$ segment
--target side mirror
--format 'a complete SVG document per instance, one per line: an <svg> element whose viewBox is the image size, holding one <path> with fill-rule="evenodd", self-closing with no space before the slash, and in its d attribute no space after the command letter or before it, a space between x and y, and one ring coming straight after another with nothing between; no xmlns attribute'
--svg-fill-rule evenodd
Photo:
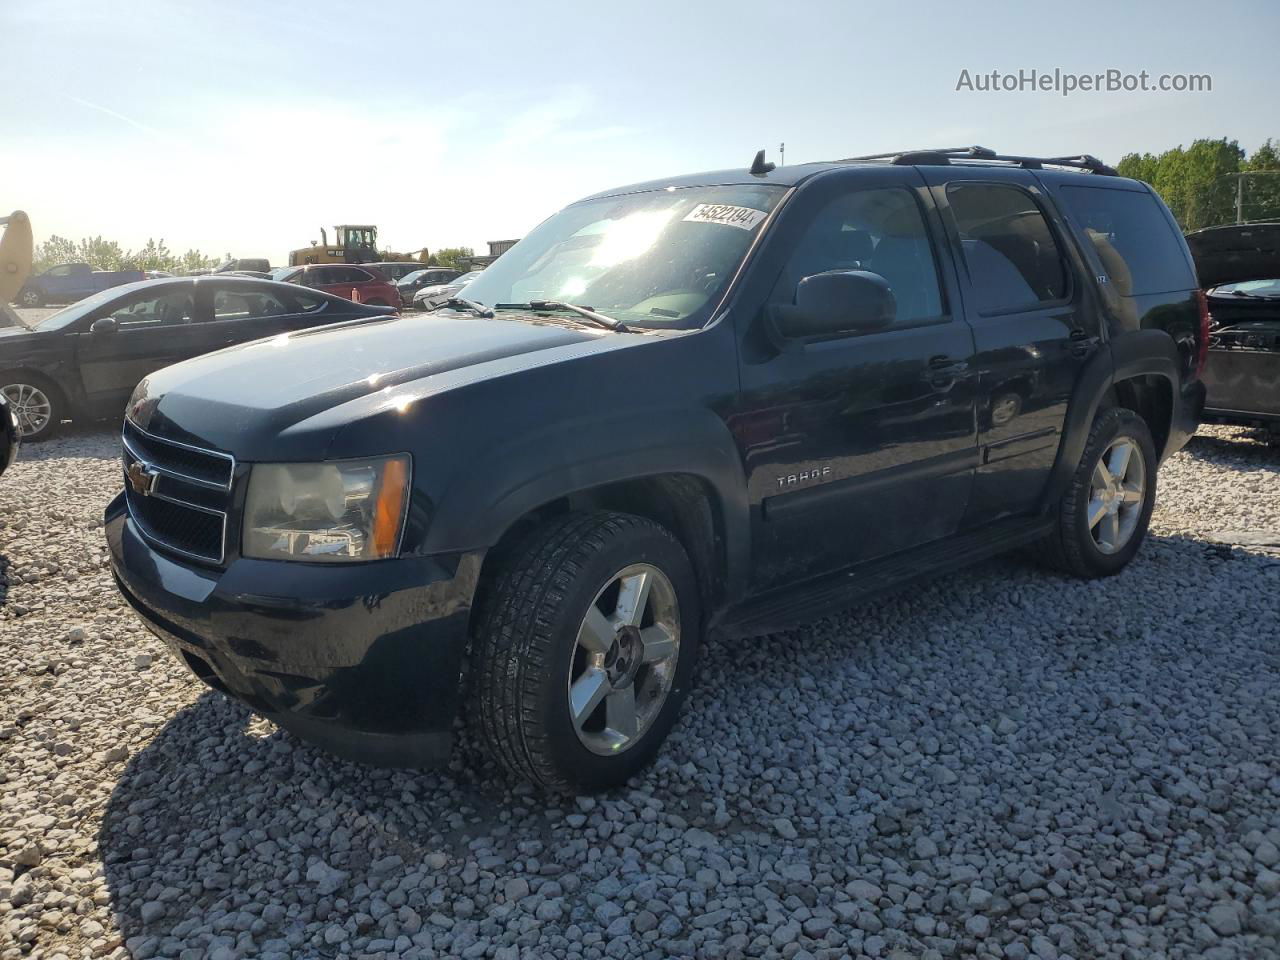
<svg viewBox="0 0 1280 960"><path fill-rule="evenodd" d="M794 305L784 305L777 308L776 315L780 330L788 339L847 333L864 333L883 329L894 322L896 314L896 302L888 281L877 273L858 271L830 271L803 278L797 286Z"/></svg>
<svg viewBox="0 0 1280 960"><path fill-rule="evenodd" d="M118 321L113 317L109 316L99 318L92 323L89 329L92 334L98 335L115 333L118 329Z"/></svg>

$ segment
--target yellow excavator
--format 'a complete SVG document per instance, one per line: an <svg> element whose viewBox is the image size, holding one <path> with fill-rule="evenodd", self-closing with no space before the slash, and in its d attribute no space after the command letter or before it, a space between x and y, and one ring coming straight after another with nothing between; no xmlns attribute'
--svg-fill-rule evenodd
<svg viewBox="0 0 1280 960"><path fill-rule="evenodd" d="M0 227L4 227L4 233L0 240L0 313L5 315L3 319L14 324L20 323L9 307L10 303L22 288L31 271L33 259L33 241L30 220L24 212L16 211L7 217L0 217Z"/></svg>
<svg viewBox="0 0 1280 960"><path fill-rule="evenodd" d="M320 228L321 242L312 241L311 246L293 250L289 254L289 266L318 263L352 263L401 262L415 258L426 264L429 254L426 248L407 254L380 252L377 247L377 227L373 225L360 225L345 224L335 226L335 243L330 246L326 229Z"/></svg>

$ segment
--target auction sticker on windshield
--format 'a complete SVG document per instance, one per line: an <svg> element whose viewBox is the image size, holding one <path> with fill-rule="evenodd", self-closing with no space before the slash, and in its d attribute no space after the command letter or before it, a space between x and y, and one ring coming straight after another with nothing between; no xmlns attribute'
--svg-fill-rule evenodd
<svg viewBox="0 0 1280 960"><path fill-rule="evenodd" d="M696 205L683 219L684 221L723 224L746 230L752 230L766 217L767 213L749 207L721 204L712 204L704 203Z"/></svg>

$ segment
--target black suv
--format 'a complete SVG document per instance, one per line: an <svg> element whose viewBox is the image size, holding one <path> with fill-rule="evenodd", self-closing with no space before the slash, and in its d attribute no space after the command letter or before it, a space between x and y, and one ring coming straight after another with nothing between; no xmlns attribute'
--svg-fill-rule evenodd
<svg viewBox="0 0 1280 960"><path fill-rule="evenodd" d="M1153 504L1158 463L1188 440L1203 406L1204 319L1191 257L1171 215L1147 185L1118 177L1093 158L1008 158L977 147L773 168L768 164L624 187L577 202L544 222L433 318L379 318L311 331L167 368L140 383L126 411L123 492L106 508L105 529L118 586L143 619L201 679L300 735L349 758L410 766L444 758L459 707L493 756L514 771L550 788L591 789L622 782L653 756L675 721L705 635L767 632L1010 548L1034 544L1051 565L1085 578L1117 574L1140 548Z"/></svg>

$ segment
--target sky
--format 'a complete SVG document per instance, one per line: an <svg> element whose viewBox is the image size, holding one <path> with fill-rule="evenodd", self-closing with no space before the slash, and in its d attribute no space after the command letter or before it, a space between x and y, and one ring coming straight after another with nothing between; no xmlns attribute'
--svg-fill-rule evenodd
<svg viewBox="0 0 1280 960"><path fill-rule="evenodd" d="M163 237L171 250L270 258L274 265L336 223L374 223L382 246L397 250L466 245L484 253L486 241L515 238L570 201L613 186L697 171L747 166L758 148L789 164L910 148L980 144L1011 153L1045 155L1090 153L1115 163L1126 152L1159 151L1202 137L1230 137L1250 151L1280 131L1274 93L1280 86L1280 5L1271 0L1080 4L912 2L706 0L554 3L257 2L178 3L165 0L0 0L0 213L25 209L37 238L103 236L131 249ZM986 92L956 89L962 75L1056 69L1078 74L1107 71L1211 75L1211 92Z"/></svg>

